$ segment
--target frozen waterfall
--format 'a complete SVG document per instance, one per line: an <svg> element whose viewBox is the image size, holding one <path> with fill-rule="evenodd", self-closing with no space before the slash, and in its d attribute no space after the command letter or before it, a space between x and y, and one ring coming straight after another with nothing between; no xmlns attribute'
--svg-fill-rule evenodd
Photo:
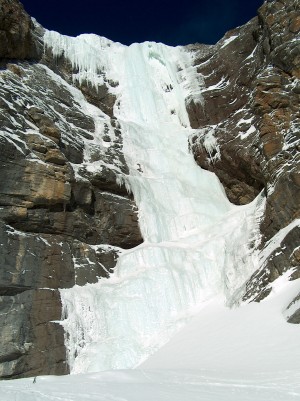
<svg viewBox="0 0 300 401"><path fill-rule="evenodd" d="M134 44L128 47L91 35L82 35L76 38L70 38L48 31L44 39L55 55L65 54L79 71L73 79L87 79L96 84L101 83L101 71L120 84L114 90L117 97L114 113L121 125L124 142L124 154L130 170L129 183L138 206L140 227L145 241L142 245L122 253L112 276L95 284L61 290L65 319L62 323L66 331L70 365L74 373L135 367L161 346L207 301L216 296L223 297L224 303L230 304L239 300L239 294L245 282L257 266L257 258L249 244L258 240L258 218L263 205L259 198L247 206L238 207L229 203L219 182L215 175L198 168L188 148L188 138L192 133L185 105L185 98L192 97L196 103L202 101L199 89L202 83L194 68L192 55L182 47L174 48L154 43Z"/></svg>

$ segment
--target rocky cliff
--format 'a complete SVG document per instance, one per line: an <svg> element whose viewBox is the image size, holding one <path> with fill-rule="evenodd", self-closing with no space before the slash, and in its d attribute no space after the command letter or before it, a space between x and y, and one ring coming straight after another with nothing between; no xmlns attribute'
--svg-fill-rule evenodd
<svg viewBox="0 0 300 401"><path fill-rule="evenodd" d="M187 104L192 126L199 131L192 137L190 142L196 161L201 167L215 172L223 184L229 199L236 204L245 204L251 202L262 189L266 197L266 208L261 225L262 240L260 245L261 251L261 266L248 283L248 288L244 298L258 301L264 298L271 290L271 283L284 272L293 268L292 278L300 278L299 262L299 224L293 223L299 218L300 180L299 102L300 98L300 48L299 43L300 21L299 14L300 8L299 1L266 1L258 11L258 16L244 26L228 32L216 46L208 48L205 57L196 58L197 71L204 76L203 105ZM272 253L265 252L273 246ZM213 143L208 141L208 137L213 138ZM197 53L197 46L191 49ZM200 45L198 52L203 53Z"/></svg>
<svg viewBox="0 0 300 401"><path fill-rule="evenodd" d="M122 131L114 112L116 100L112 89L119 85L101 72L101 83L96 87L89 84L88 80L73 80L76 70L65 55L56 56L43 43L44 29L28 17L19 0L0 0L0 120L1 162L0 175L0 326L0 377L11 378L49 374L64 374L68 372L63 328L59 323L62 313L59 289L92 283L109 275L123 249L135 247L143 241L138 224L138 211L127 184L128 169L122 150ZM197 102L191 97L185 100L194 134L190 138L190 148L201 167L215 172L223 184L230 201L237 204L249 204L262 190L266 198L266 209L261 223L260 266L248 282L244 300L259 301L268 294L274 279L290 269L291 279L300 278L299 217L300 182L299 157L299 102L300 90L299 3L295 0L284 2L278 1L265 2L254 19L244 26L231 31L215 46L192 45L187 48L193 54L195 71L202 77L203 85L193 90L202 94L203 102ZM288 308L287 319L292 323L300 323L297 297Z"/></svg>
<svg viewBox="0 0 300 401"><path fill-rule="evenodd" d="M128 172L122 152L122 137L112 110L115 99L109 93L110 82L96 89L88 87L84 81L78 89L72 86L70 65L66 59L55 60L43 47L43 29L33 23L18 1L0 0L0 54L1 58L0 87L1 154L0 159L0 216L1 222L0 241L1 245L0 260L1 331L0 372L1 377L16 377L42 374L62 374L67 372L63 329L56 321L60 320L62 313L58 289L95 282L100 277L107 277L115 265L121 249L133 247L142 242L137 220L137 210L131 195L126 188L124 178ZM61 78L58 83L56 73Z"/></svg>

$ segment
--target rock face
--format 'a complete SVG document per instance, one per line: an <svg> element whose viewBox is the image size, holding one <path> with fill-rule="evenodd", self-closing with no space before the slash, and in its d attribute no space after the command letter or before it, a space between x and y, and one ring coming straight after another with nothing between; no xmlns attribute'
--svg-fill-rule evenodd
<svg viewBox="0 0 300 401"><path fill-rule="evenodd" d="M18 0L0 0L0 58L12 59L36 59L41 48L35 37L34 26L30 18L23 8L21 4Z"/></svg>
<svg viewBox="0 0 300 401"><path fill-rule="evenodd" d="M103 77L104 83L95 88L85 82L73 82L73 70L69 61L62 56L54 59L50 50L43 47L43 28L31 21L18 0L0 0L0 123L0 327L0 377L12 378L50 374L64 374L68 372L63 328L58 322L63 314L59 289L96 282L100 277L108 277L123 249L134 247L143 241L139 230L136 204L125 186L128 169L122 151L122 131L112 111L116 100L111 90L119 84ZM299 217L300 181L299 158L300 143L299 138L300 54L298 36L300 29L298 0L282 1L265 2L254 19L244 26L231 31L215 46L193 45L187 49L194 54L196 70L203 78L203 87L194 89L202 93L203 103L196 103L188 98L186 104L194 134L190 139L190 147L199 166L217 174L223 184L228 197L235 204L249 204L262 190L266 197L266 209L261 225L261 266L249 281L244 299L259 301L269 293L272 281L288 270L292 270L291 279L300 278ZM299 323L299 295L287 308L286 316L289 323Z"/></svg>
<svg viewBox="0 0 300 401"><path fill-rule="evenodd" d="M0 377L7 378L34 376L40 374L64 374L68 372L63 328L58 322L62 315L59 289L96 282L99 277L107 277L114 267L121 249L134 247L142 242L137 216L137 209L131 195L126 190L123 178L129 173L122 152L122 135L112 111L115 98L109 93L110 83L100 89L101 96L96 96L97 90L81 84L77 89L72 86L70 66L66 60L53 60L48 53L44 54L42 41L43 29L33 23L18 1L0 0L0 53L2 68L0 75L0 119L1 123L0 140L1 145L0 162L0 316L0 344ZM85 109L90 102L102 113L102 124L96 131L94 118ZM97 134L97 146L93 140Z"/></svg>
<svg viewBox="0 0 300 401"><path fill-rule="evenodd" d="M223 184L228 197L233 203L242 205L251 202L261 190L266 198L266 208L261 225L261 266L248 283L244 299L258 301L264 298L271 290L271 283L286 271L291 270L291 279L300 278L299 241L299 223L300 211L299 207L300 191L299 181L300 167L299 111L300 93L299 87L300 81L299 14L300 8L299 1L266 1L258 11L258 17L242 27L229 32L216 46L204 47L200 45L191 47L191 51L195 52L195 64L199 73L203 75L203 104L187 103L191 124L197 131L189 142L197 162L201 167L216 173Z"/></svg>

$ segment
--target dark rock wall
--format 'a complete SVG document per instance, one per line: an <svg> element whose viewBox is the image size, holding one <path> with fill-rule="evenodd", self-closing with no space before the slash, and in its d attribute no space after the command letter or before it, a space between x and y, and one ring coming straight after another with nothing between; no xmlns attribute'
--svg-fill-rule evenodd
<svg viewBox="0 0 300 401"><path fill-rule="evenodd" d="M106 146L94 145L95 128L94 119L82 111L82 105L69 88L72 83L70 66L66 60L53 60L48 51L44 54L42 41L43 29L33 23L18 1L0 0L0 125L0 328L0 377L12 378L45 374L64 374L68 372L63 327L58 323L62 314L59 289L96 282L100 277L107 277L114 267L122 248L131 248L142 242L135 203L123 184L119 184L119 177L126 175L128 171L122 151L122 135L112 111L115 99L109 94L110 82L99 90L101 96L95 97L96 89L80 85L82 101L89 101L107 114L101 137ZM100 162L103 168L93 172L86 163L84 153L88 146L91 162ZM116 165L113 170L108 165Z"/></svg>
<svg viewBox="0 0 300 401"><path fill-rule="evenodd" d="M31 19L25 11L21 3L17 0L0 0L0 58L13 59L36 59L41 49L39 42L35 38L34 26Z"/></svg>
<svg viewBox="0 0 300 401"><path fill-rule="evenodd" d="M203 48L201 45L190 50L195 52L197 71L204 76L203 105L196 105L191 101L187 105L192 126L199 130L191 139L190 144L196 160L200 166L216 173L223 184L228 197L235 205L250 203L261 190L266 195L266 208L261 226L262 239L261 244L262 250L278 237L283 229L300 217L299 203L300 199L300 158L299 153L300 105L300 48L299 43L300 21L300 5L298 0L264 2L258 12L258 16L243 27L230 31L215 47ZM291 278L300 278L299 239L299 228L295 227L283 235L281 239L262 266L253 276L247 285L246 299L260 300L270 292L270 283L287 270L294 269ZM215 138L212 147L207 139L209 134Z"/></svg>

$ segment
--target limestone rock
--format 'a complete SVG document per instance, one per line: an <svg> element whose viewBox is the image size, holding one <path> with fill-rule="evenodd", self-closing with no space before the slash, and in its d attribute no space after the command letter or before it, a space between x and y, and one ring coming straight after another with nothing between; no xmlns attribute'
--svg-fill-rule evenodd
<svg viewBox="0 0 300 401"><path fill-rule="evenodd" d="M62 313L59 289L96 282L112 272L122 248L130 248L143 242L139 229L136 206L124 183L119 184L129 171L122 152L122 134L120 127L112 112L115 99L110 93L108 88L118 84L106 81L104 86L97 89L77 84L77 90L73 84L72 73L66 60L57 63L49 53L43 51L43 29L31 21L18 0L0 0L0 56L2 68L0 74L0 147L0 324L3 329L0 334L0 377L12 378L48 374L64 374L68 372L63 328L59 323ZM85 98L106 113L102 126L98 126L96 133L94 117L84 111L83 103L90 107ZM94 142L95 134L101 136ZM26 61L34 58L36 63ZM90 168L94 163L98 168Z"/></svg>
<svg viewBox="0 0 300 401"><path fill-rule="evenodd" d="M187 108L192 126L197 130L190 140L190 146L196 161L201 167L216 173L223 185L230 201L236 204L250 203L261 190L266 198L266 209L260 226L262 235L260 247L262 254L270 241L284 229L294 222L300 216L299 203L300 195L298 177L300 169L299 138L299 105L300 101L298 86L300 64L298 30L299 2L295 0L285 2L279 1L265 2L258 12L257 17L244 26L229 32L225 36L216 46L205 47L201 45L193 47L197 71L204 76L203 104L196 105L187 99ZM300 266L299 261L295 261L295 250L299 245L299 232L295 228L284 237L276 250L270 254L265 263L253 276L247 284L245 299L260 300L270 292L272 281L287 270L293 271L291 278L299 277Z"/></svg>
<svg viewBox="0 0 300 401"><path fill-rule="evenodd" d="M53 321L60 319L61 311L61 305L59 292L47 289L41 290L25 290L24 292L14 295L8 295L0 297L1 312L0 317L2 329L0 333L1 350L0 357L0 374L2 378L12 378L28 376L35 376L41 374L64 374L68 373L68 367L66 363L66 355L64 343L63 327Z"/></svg>
<svg viewBox="0 0 300 401"><path fill-rule="evenodd" d="M33 59L38 57L41 49L38 42L34 39L34 27L29 16L25 11L21 3L17 0L12 1L10 0L0 0L0 58L13 59Z"/></svg>
<svg viewBox="0 0 300 401"><path fill-rule="evenodd" d="M300 324L300 293L299 295L295 297L295 298L288 306L285 313L289 316L287 316L287 320L289 323L296 324Z"/></svg>

